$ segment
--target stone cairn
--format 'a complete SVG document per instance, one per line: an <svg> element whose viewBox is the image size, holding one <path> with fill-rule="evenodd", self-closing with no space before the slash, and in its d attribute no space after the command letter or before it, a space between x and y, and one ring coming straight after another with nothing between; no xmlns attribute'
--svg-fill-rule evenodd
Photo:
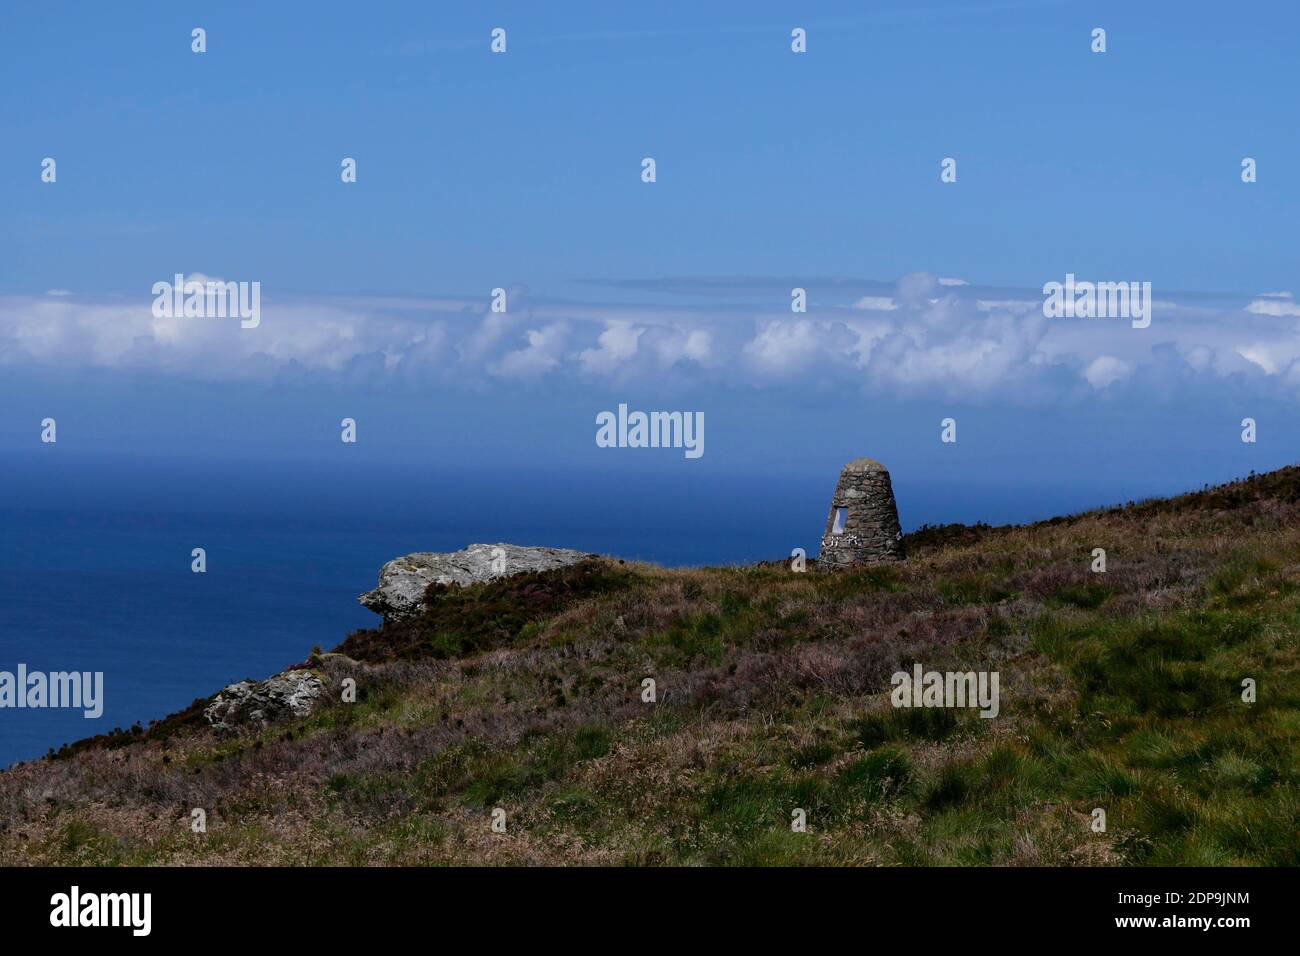
<svg viewBox="0 0 1300 956"><path fill-rule="evenodd" d="M900 560L904 557L897 508L888 471L876 460L861 458L850 462L841 472L834 494L821 545L817 566L821 570L838 570L881 561Z"/></svg>

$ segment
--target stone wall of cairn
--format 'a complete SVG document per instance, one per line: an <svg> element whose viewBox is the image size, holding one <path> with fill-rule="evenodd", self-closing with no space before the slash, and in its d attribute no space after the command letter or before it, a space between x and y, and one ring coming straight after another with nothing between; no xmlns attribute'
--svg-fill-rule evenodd
<svg viewBox="0 0 1300 956"><path fill-rule="evenodd" d="M859 459L849 463L843 470L836 487L821 544L818 567L823 570L835 570L884 561L900 560L904 557L897 508L888 471L879 462L869 459ZM845 508L842 533L833 534L838 508Z"/></svg>

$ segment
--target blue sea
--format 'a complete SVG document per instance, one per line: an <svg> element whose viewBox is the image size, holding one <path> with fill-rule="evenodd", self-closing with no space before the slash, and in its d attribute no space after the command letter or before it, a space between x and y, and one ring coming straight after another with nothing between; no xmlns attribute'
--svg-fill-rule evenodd
<svg viewBox="0 0 1300 956"><path fill-rule="evenodd" d="M357 595L374 586L382 562L408 552L455 550L477 541L563 546L671 565L733 564L788 556L794 546L815 555L835 475L721 474L704 470L657 475L559 475L510 469L487 474L358 471L318 482L309 468L198 467L189 472L100 463L67 471L79 477L74 485L26 468L16 473L0 517L0 670L103 671L105 710L97 720L69 710L0 709L0 766L42 755L66 742L167 715L239 678L263 678L306 656L316 643L330 649L354 629L376 625L379 619L356 602ZM904 527L949 520L1027 520L1110 501L1103 490L982 486L896 480ZM207 572L191 572L191 550L206 549Z"/></svg>

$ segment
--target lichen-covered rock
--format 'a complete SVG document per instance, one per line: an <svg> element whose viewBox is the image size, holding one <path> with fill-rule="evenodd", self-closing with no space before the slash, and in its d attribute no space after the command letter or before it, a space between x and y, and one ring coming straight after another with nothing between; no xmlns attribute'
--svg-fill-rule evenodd
<svg viewBox="0 0 1300 956"><path fill-rule="evenodd" d="M386 624L423 611L425 590L432 583L461 586L531 571L544 571L573 564L592 556L588 553L566 549L499 544L472 544L460 551L449 553L417 552L389 561L381 568L378 587L357 597L360 604L383 616Z"/></svg>
<svg viewBox="0 0 1300 956"><path fill-rule="evenodd" d="M822 570L844 569L863 564L904 558L901 530L889 472L878 461L861 457L849 463L842 471L835 490L821 545L817 567Z"/></svg>
<svg viewBox="0 0 1300 956"><path fill-rule="evenodd" d="M221 732L231 733L247 727L259 728L288 718L302 718L310 715L325 691L324 682L311 670L290 670L263 681L245 680L229 685L216 695L204 711L204 715L210 726Z"/></svg>

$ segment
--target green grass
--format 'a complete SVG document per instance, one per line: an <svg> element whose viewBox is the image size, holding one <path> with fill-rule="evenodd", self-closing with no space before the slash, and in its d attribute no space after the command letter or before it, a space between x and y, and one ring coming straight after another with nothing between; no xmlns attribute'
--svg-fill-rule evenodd
<svg viewBox="0 0 1300 956"><path fill-rule="evenodd" d="M1011 598L1015 592L996 576L989 574L968 574L953 576L942 581L936 587L939 594L946 603L961 605L992 605Z"/></svg>
<svg viewBox="0 0 1300 956"><path fill-rule="evenodd" d="M756 567L670 571L604 561L432 595L431 611L417 622L357 633L341 646L363 665L337 658L321 667L359 676L357 703L330 701L312 717L220 740L200 730L198 705L146 731L104 736L66 749L61 760L0 775L0 796L16 820L0 832L0 862L104 865L266 861L311 864L619 863L637 865L1300 865L1300 469L1221 489L1021 528L934 528L910 536L908 562L842 573L792 572L784 561ZM928 669L999 670L1001 714L988 721L971 709L890 707L890 673L918 662ZM1126 541L1105 575L1086 575L1092 545ZM184 813L199 792L210 805L210 833L190 834ZM497 805L509 812L509 839L493 840L486 822ZM655 677L659 702L640 701L640 681ZM60 798L29 806L27 794L48 791ZM795 810L806 813L807 833L790 829ZM1245 678L1258 684L1254 703L1241 698ZM1090 828L1097 809L1105 810L1106 831Z"/></svg>

